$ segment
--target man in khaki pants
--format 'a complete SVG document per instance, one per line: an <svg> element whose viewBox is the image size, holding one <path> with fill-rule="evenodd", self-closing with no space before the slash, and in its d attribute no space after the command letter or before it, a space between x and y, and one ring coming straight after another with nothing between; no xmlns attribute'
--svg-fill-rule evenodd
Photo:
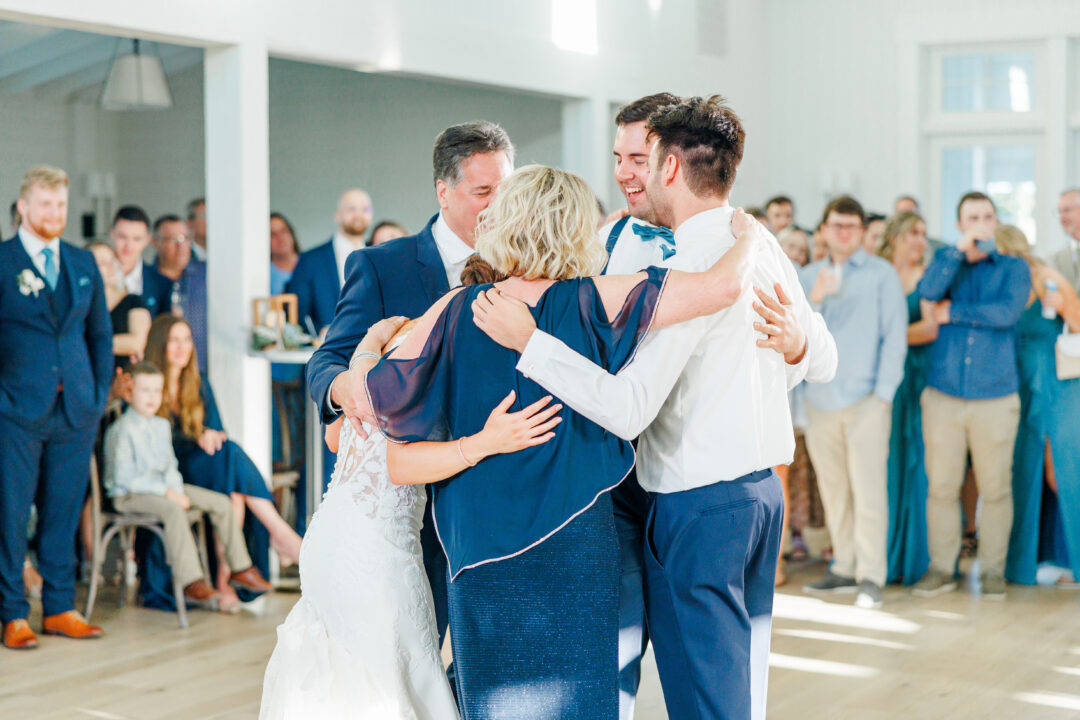
<svg viewBox="0 0 1080 720"><path fill-rule="evenodd" d="M957 213L962 238L956 246L939 249L917 288L922 298L935 302L934 313L940 332L932 348L928 386L922 396L922 417L929 488L927 514L930 567L912 590L917 596L929 597L956 589L955 571L961 543L960 491L965 473L966 455L970 451L982 501L978 551L982 595L996 600L1005 596L1004 570L1013 515L1011 468L1020 408L1014 339L1014 333L1031 291L1030 271L1022 259L997 254L992 240L997 223L995 204L983 193L970 192L961 199Z"/></svg>
<svg viewBox="0 0 1080 720"><path fill-rule="evenodd" d="M868 608L880 607L887 570L887 461L893 396L902 379L907 347L907 307L900 280L890 264L860 248L866 216L859 202L846 196L835 199L826 207L821 228L830 256L803 269L799 276L814 310L820 310L837 344L839 362L835 379L829 384L806 386L808 406L807 448L817 475L827 525L833 541L833 563L821 579L804 587L808 593L857 593L856 605Z"/></svg>

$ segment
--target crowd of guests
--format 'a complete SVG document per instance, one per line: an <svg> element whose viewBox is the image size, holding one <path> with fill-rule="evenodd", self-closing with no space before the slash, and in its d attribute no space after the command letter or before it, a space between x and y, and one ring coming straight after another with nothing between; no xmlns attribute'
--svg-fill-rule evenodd
<svg viewBox="0 0 1080 720"><path fill-rule="evenodd" d="M787 500L788 549L804 555L806 528L827 526L832 564L821 579L806 586L810 593L856 592L859 605L878 607L885 584L901 581L925 597L955 589L959 556L977 554L982 594L1002 598L1007 583L1072 582L1080 578L1080 431L1072 421L1080 407L1080 370L1056 340L1063 332L1080 330L1080 189L1061 193L1057 212L1071 243L1048 261L1038 259L1020 230L999 224L993 201L981 192L967 193L956 208L960 240L954 247L928 238L915 198L901 196L889 217L869 213L848 195L830 201L812 232L796 226L792 199L777 195L758 213L796 266L811 306L822 313L839 347L839 368L834 382L795 388L790 398L797 442L795 462L780 471ZM37 166L27 173L12 211L13 239L1 245L2 266L16 281L0 285L1 348L6 357L0 377L0 432L5 433L0 494L0 618L9 647L33 647L37 641L27 622L26 594L42 596L46 632L88 638L102 633L73 610L75 573L70 539L79 534L85 566L93 546L86 469L95 456L112 510L159 514L166 528L167 548L150 538L140 546L145 604L172 608L170 569L180 577L188 601L229 611L267 588L267 547L274 547L286 565L298 561L301 535L280 516L264 478L242 448L227 437L207 377L206 202L192 199L184 213L151 218L134 204L117 210L106 240L90 242L85 252L59 242L66 223L68 177L61 169ZM373 223L373 204L366 191L350 188L338 198L332 238L304 253L287 217L270 214L270 292L296 294L300 321L312 335L323 335L333 319L350 252L408 234L397 222ZM200 568L186 514L193 508L208 513L214 531L211 568ZM294 393L286 426L301 423L304 393L301 366L274 366L273 377ZM281 454L280 422L275 421L275 457ZM326 477L335 459L326 449Z"/></svg>
<svg viewBox="0 0 1080 720"><path fill-rule="evenodd" d="M1003 598L1007 582L1026 584L1074 583L1080 576L1080 433L1075 421L1080 404L1080 362L1058 338L1064 333L1080 332L1080 306L1075 289L1080 271L1080 189L1061 193L1057 210L1070 244L1047 261L1037 258L1025 235L1016 227L999 224L994 202L980 191L965 194L956 208L960 240L954 247L929 239L914 197L899 197L890 218L870 214L851 196L831 200L812 233L795 226L792 200L782 196L771 199L758 216L771 227L789 258L800 268L800 278L812 306L821 312L838 345L839 367L832 383L796 387L791 398L797 443L795 463L780 471L787 487L792 554L805 556L804 529L825 524L831 543L831 562L823 577L804 588L811 593L856 593L859 606L879 607L885 583L902 582L923 598L956 589L961 554L978 557L978 591L987 598ZM782 563L776 581L786 581Z"/></svg>
<svg viewBox="0 0 1080 720"><path fill-rule="evenodd" d="M265 479L247 453L226 434L207 376L206 202L200 198L188 203L185 215L165 214L152 221L141 207L126 204L115 213L106 239L90 241L84 250L60 240L67 222L68 175L61 169L38 165L27 173L11 210L12 238L0 244L0 267L13 281L0 284L0 335L4 360L0 364L0 425L6 438L0 453L0 616L5 646L35 648L38 640L28 622L30 596L42 598L45 633L94 638L103 633L73 608L76 576L89 576L95 542L88 484L91 461L100 468L105 510L156 515L165 528L165 547L150 533L136 541L143 604L173 610L172 575L176 574L189 604L230 612L268 590L268 548L272 547L286 567L299 561L301 536L279 513ZM344 192L335 215L337 231L329 243L302 254L290 222L278 212L270 215L271 292L296 292L304 321L317 332L330 323L346 257L352 250L406 234L405 229L393 221L371 226L371 200L362 190ZM192 511L210 517L209 567L203 567L191 528ZM274 376L297 380L301 367L274 369ZM302 400L290 420L300 423Z"/></svg>

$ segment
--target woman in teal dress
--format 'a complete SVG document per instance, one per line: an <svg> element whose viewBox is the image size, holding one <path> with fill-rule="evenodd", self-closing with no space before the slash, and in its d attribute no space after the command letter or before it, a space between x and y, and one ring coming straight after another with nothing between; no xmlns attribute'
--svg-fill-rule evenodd
<svg viewBox="0 0 1080 720"><path fill-rule="evenodd" d="M1030 264L1033 284L1031 300L1018 325L1017 359L1020 384L1021 414L1013 461L1013 488L1014 516L1005 573L1008 581L1034 586L1039 565L1045 563L1071 570L1074 579L1080 579L1080 407L1080 379L1058 380L1056 370L1055 343L1067 321L1072 332L1080 331L1080 303L1074 290L1061 274L1030 255L1030 246L1025 236L1016 227L1004 226L999 229L996 240L1000 252L1024 258ZM1054 318L1043 317L1043 308L1054 309ZM1048 280L1057 284L1057 291L1047 290Z"/></svg>
<svg viewBox="0 0 1080 720"><path fill-rule="evenodd" d="M928 482L925 470L920 398L927 382L930 346L936 338L938 329L930 314L923 312L916 288L925 270L926 224L916 212L903 212L890 219L880 249L881 256L892 262L900 277L907 298L909 318L908 345L904 378L894 397L888 465L889 532L887 545L889 582L915 583L927 570L929 563L926 512Z"/></svg>

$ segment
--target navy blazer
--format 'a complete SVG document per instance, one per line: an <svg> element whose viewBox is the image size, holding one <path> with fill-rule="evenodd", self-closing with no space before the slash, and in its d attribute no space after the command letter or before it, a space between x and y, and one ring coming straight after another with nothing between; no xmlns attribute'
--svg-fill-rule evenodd
<svg viewBox="0 0 1080 720"><path fill-rule="evenodd" d="M316 351L307 366L307 381L311 396L320 408L324 422L332 422L339 414L332 411L327 402L327 392L334 377L347 369L353 352L369 328L381 319L392 316L419 317L450 289L444 265L431 231L437 214L427 224L421 232L351 253L346 263L345 286L324 343Z"/></svg>
<svg viewBox="0 0 1080 720"><path fill-rule="evenodd" d="M142 297L152 318L171 311L171 294L173 281L158 271L155 265L143 263L143 288Z"/></svg>
<svg viewBox="0 0 1080 720"><path fill-rule="evenodd" d="M300 256L292 276L286 285L285 292L296 294L298 299L298 316L301 326L306 328L306 318L310 317L316 333L331 324L340 295L341 289L332 237L330 241L304 252Z"/></svg>
<svg viewBox="0 0 1080 720"><path fill-rule="evenodd" d="M36 429L48 422L58 395L63 411L72 427L84 428L97 422L103 413L113 374L112 326L105 299L103 283L92 253L61 242L59 282L54 292L46 286L36 294L21 292L17 277L27 270L41 277L20 240L0 242L0 414L10 422Z"/></svg>

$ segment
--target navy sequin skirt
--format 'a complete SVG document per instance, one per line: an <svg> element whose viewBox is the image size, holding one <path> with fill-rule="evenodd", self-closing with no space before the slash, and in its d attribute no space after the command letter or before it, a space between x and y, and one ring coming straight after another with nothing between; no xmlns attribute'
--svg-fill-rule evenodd
<svg viewBox="0 0 1080 720"><path fill-rule="evenodd" d="M543 543L516 557L466 570L448 585L449 619L462 720L602 720L618 717L618 645L619 553L610 495L604 492L595 504Z"/></svg>

